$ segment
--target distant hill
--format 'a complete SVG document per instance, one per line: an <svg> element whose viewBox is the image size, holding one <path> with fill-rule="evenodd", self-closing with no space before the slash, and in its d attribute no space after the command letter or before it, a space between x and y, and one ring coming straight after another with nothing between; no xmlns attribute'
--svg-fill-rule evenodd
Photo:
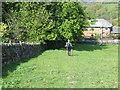
<svg viewBox="0 0 120 90"><path fill-rule="evenodd" d="M85 12L88 14L88 17L93 18L98 18L103 19L101 18L105 19L110 22L115 26L118 26L118 3L114 3L110 2L112 3L89 3L85 4L86 8Z"/></svg>

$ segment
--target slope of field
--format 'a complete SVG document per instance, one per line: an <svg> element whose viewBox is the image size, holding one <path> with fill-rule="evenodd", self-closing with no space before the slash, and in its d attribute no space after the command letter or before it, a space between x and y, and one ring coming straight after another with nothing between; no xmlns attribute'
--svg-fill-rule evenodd
<svg viewBox="0 0 120 90"><path fill-rule="evenodd" d="M30 59L23 60L22 62L14 62L9 65L4 66L3 69L3 88L117 88L118 86L118 45L112 45L86 44L76 44L73 49L72 52L72 56L67 56L65 48L53 50L48 50L41 53L37 56Z"/></svg>

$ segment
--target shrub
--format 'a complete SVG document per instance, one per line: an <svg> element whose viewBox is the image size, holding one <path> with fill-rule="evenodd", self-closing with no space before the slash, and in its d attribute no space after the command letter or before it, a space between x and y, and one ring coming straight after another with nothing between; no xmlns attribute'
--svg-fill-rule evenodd
<svg viewBox="0 0 120 90"><path fill-rule="evenodd" d="M100 34L95 34L95 38L100 38Z"/></svg>
<svg viewBox="0 0 120 90"><path fill-rule="evenodd" d="M115 34L113 38L116 39L120 39L120 34L117 34L116 36Z"/></svg>
<svg viewBox="0 0 120 90"><path fill-rule="evenodd" d="M111 34L110 37L114 39L120 39L120 34Z"/></svg>

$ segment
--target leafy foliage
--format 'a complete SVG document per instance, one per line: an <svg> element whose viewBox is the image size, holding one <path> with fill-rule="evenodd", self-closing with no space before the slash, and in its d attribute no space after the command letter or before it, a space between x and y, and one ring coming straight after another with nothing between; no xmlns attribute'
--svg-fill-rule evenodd
<svg viewBox="0 0 120 90"><path fill-rule="evenodd" d="M118 26L118 20L117 22L118 18L118 4L116 3L111 4L113 3L94 3L92 4L87 4L86 7L85 12L88 14L89 18L93 18L91 19L96 18L103 18L107 20L112 23L113 23L114 26Z"/></svg>
<svg viewBox="0 0 120 90"><path fill-rule="evenodd" d="M3 22L7 24L8 26L8 31L12 31L13 38L12 36L9 39L8 37L9 41L11 38L15 41L15 40L20 41L25 41L34 42L32 41L44 43L45 40L56 40L60 39L65 40L70 39L73 41L80 38L82 34L83 29L86 25L87 24L86 19L86 15L84 11L84 9L81 5L81 3L75 2L45 2L13 2L15 3L4 2L3 5ZM7 6L7 10L6 8Z"/></svg>
<svg viewBox="0 0 120 90"><path fill-rule="evenodd" d="M13 35L11 30L7 30L8 26L6 24L2 23L1 24L1 28L0 33L1 31L0 36L3 42L4 41L8 41L8 40L13 38Z"/></svg>
<svg viewBox="0 0 120 90"><path fill-rule="evenodd" d="M67 2L65 3L58 2L54 3L49 3L48 7L47 5L47 10L50 12L52 12L52 14L51 18L55 21L55 25L54 29L58 31L56 31L57 33L57 37L58 35L57 39L61 39L65 40L69 39L73 41L75 41L75 40L80 38L80 37L83 33L82 34L83 28L87 25L86 18L86 14L84 13L84 9L85 8L81 7L81 3L75 2ZM52 8L49 8L50 7Z"/></svg>

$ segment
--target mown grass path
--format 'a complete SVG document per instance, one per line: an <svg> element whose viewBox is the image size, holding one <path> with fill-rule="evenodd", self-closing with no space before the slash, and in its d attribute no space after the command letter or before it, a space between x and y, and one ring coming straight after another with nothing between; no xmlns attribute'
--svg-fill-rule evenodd
<svg viewBox="0 0 120 90"><path fill-rule="evenodd" d="M3 69L3 88L7 88L9 87L13 88L17 87L22 88L117 88L118 86L118 45L112 45L108 44L104 45L94 44L76 44L73 49L73 56L67 56L66 52L67 51L63 48L59 50L48 50L43 52L36 57L22 61L23 62L14 62L9 65L4 66Z"/></svg>

